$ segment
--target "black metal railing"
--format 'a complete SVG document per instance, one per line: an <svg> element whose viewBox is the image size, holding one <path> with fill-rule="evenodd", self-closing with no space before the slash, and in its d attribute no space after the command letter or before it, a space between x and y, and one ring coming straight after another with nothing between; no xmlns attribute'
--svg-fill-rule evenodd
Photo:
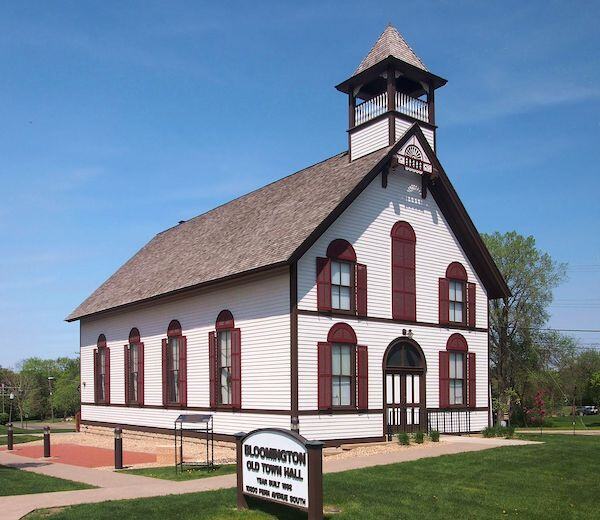
<svg viewBox="0 0 600 520"><path fill-rule="evenodd" d="M471 432L471 410L465 409L450 409L444 410L427 411L427 428L428 432L435 431L442 433L454 434Z"/></svg>
<svg viewBox="0 0 600 520"><path fill-rule="evenodd" d="M423 422L425 418L423 408L418 406L402 405L403 406L391 405L387 405L385 410L386 416L386 434L389 440L395 435L401 432L406 432L411 433L421 431L425 431L426 426Z"/></svg>

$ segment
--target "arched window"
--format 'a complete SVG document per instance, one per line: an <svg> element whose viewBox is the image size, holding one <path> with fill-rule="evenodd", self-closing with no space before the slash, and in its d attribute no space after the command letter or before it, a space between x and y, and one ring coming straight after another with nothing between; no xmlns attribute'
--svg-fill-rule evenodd
<svg viewBox="0 0 600 520"><path fill-rule="evenodd" d="M129 334L129 338L128 342L124 347L125 388L125 402L129 405L136 405L141 406L144 402L144 345L141 341L140 333L137 328L132 328Z"/></svg>
<svg viewBox="0 0 600 520"><path fill-rule="evenodd" d="M406 321L416 321L416 236L412 227L406 222L400 221L395 224L391 231L392 249L392 315L394 319Z"/></svg>
<svg viewBox="0 0 600 520"><path fill-rule="evenodd" d="M106 338L104 334L100 334L97 340L97 346L94 352L94 386L95 404L110 404L110 350L107 346Z"/></svg>
<svg viewBox="0 0 600 520"><path fill-rule="evenodd" d="M440 278L439 283L439 318L440 324L457 324L471 327L475 327L476 291L475 284L468 282L467 273L463 265L458 262L452 262L447 268L445 278Z"/></svg>
<svg viewBox="0 0 600 520"><path fill-rule="evenodd" d="M241 409L241 332L239 328L235 328L235 323L232 313L228 310L222 310L218 315L215 325L215 331L209 332L209 359L210 381L210 403L212 408L220 407Z"/></svg>
<svg viewBox="0 0 600 520"><path fill-rule="evenodd" d="M472 408L476 406L476 368L475 353L468 352L468 345L466 339L461 334L455 333L448 338L445 351L440 351L439 357L440 361L440 408Z"/></svg>
<svg viewBox="0 0 600 520"><path fill-rule="evenodd" d="M355 332L348 324L338 323L333 326L328 333L327 342L318 343L318 406L320 410L330 410L336 408L347 408L368 409L368 352L366 346L358 345Z"/></svg>
<svg viewBox="0 0 600 520"><path fill-rule="evenodd" d="M187 339L182 333L182 328L180 324L177 320L172 320L169 324L167 331L167 337L162 339L162 357L163 379L163 405L183 407L187 406Z"/></svg>
<svg viewBox="0 0 600 520"><path fill-rule="evenodd" d="M326 258L317 258L317 299L318 309L322 311L341 311L366 316L367 312L367 276L366 265L357 263L356 254L351 244L345 240L336 239L328 245Z"/></svg>
<svg viewBox="0 0 600 520"><path fill-rule="evenodd" d="M411 343L407 341L400 341L392 346L389 350L385 362L385 368L425 369L425 363L422 355L419 349Z"/></svg>

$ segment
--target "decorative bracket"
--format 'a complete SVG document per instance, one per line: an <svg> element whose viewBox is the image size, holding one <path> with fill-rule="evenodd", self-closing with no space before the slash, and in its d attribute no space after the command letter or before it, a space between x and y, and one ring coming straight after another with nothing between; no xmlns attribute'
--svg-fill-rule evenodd
<svg viewBox="0 0 600 520"><path fill-rule="evenodd" d="M397 156L392 156L394 157L391 157L388 163L382 170L382 188L387 188L388 180L388 176L391 172L391 171L399 165Z"/></svg>
<svg viewBox="0 0 600 520"><path fill-rule="evenodd" d="M427 197L427 190L430 180L431 173L424 172L421 177L421 198L424 199Z"/></svg>

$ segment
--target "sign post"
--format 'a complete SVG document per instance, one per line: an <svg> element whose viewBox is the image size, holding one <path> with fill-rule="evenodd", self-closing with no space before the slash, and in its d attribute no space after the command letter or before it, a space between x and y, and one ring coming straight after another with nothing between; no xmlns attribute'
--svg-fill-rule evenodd
<svg viewBox="0 0 600 520"><path fill-rule="evenodd" d="M323 443L316 441L309 441L295 432L276 428L266 428L247 433L236 433L237 467L237 509L248 509L247 496L306 511L308 515L308 520L322 520L323 516L322 452Z"/></svg>

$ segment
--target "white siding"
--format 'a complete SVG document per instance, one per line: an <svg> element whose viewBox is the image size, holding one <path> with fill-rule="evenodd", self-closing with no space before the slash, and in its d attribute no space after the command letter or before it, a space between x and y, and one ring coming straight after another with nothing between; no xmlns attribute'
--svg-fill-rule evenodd
<svg viewBox="0 0 600 520"><path fill-rule="evenodd" d="M411 127L414 121L396 117L395 120L395 125L396 141ZM419 125L424 135L432 149L435 151L435 143L434 134L433 130L429 128L422 125Z"/></svg>
<svg viewBox="0 0 600 520"><path fill-rule="evenodd" d="M82 415L84 419L118 424L172 429L176 418L181 414L181 410L148 408L125 408L119 407L82 405ZM240 431L250 431L257 428L273 427L278 428L289 428L290 422L289 415L280 415L236 412L232 413L226 412L213 412L213 417L215 433L232 435Z"/></svg>
<svg viewBox="0 0 600 520"><path fill-rule="evenodd" d="M164 303L158 302L146 307L92 320L84 320L81 325L81 352L82 402L93 402L93 353L99 333L105 334L111 353L111 403L117 404L124 403L124 379L123 350L132 327L138 327L145 346L145 405L162 405L161 339L165 337L169 322L174 318L180 322L188 343L188 407L209 407L208 332L213 330L218 313L223 309L228 309L233 313L236 327L241 328L242 348L242 408L290 410L290 329L289 306L289 274L286 270L252 281L242 282ZM161 427L166 421L172 426L172 416L177 411L84 406L82 419ZM250 429L261 422L255 414L220 413L214 424L218 433L226 433L224 429ZM274 416L272 420L279 424L282 419L289 425L289 416Z"/></svg>
<svg viewBox="0 0 600 520"><path fill-rule="evenodd" d="M416 253L417 321L438 323L438 279L445 276L446 267L453 261L462 262L467 272L469 281L476 282L476 326L482 328L487 328L487 295L480 281L432 196L422 199L419 175L399 168L389 175L387 188L382 188L379 176L369 185L311 247L298 262L298 293L300 309L316 310L316 258L325 256L327 247L332 240L339 238L347 240L354 246L359 262L368 265L368 316L391 318L391 247L390 230L399 219L409 222L416 232Z"/></svg>
<svg viewBox="0 0 600 520"><path fill-rule="evenodd" d="M321 316L299 315L299 410L316 412L318 407L317 342L326 340L328 331L335 322L346 321L355 329L359 344L368 345L369 367L369 410L383 409L383 378L382 365L384 352L391 342L402 334L402 329L411 329L426 358L426 406L433 409L439 407L439 351L445 349L448 337L457 330L438 327L438 279L445 276L446 267L455 260L463 264L469 280L476 283L476 326L487 329L487 296L484 288L432 196L422 199L420 193L420 175L398 168L389 176L387 189L382 188L380 176L376 178L310 248L298 262L298 281L299 309L316 311L316 258L325 256L327 247L332 240L339 238L347 240L354 246L359 262L368 265L368 316L391 319L391 247L390 230L397 221L404 220L412 225L417 236L416 258L417 320L432 326L408 325L400 323L363 320L351 317L345 320ZM383 435L383 418L381 414L326 415L316 414L308 416L300 415L300 432L310 438L328 439L350 437L373 437ZM484 408L488 406L488 332L476 331L459 331L466 337L470 352L476 353L476 406ZM487 411L471 412L471 430L479 430L487 425Z"/></svg>
<svg viewBox="0 0 600 520"><path fill-rule="evenodd" d="M448 337L456 331L445 328L427 327L361 320L354 318L343 320L330 317L299 315L299 409L317 411L318 407L317 342L326 340L329 329L336 323L343 321L352 326L357 336L358 343L368 347L369 410L383 409L383 357L386 349L393 340L402 336L402 328L410 328L424 353L427 367L426 378L426 408L437 408L439 404L439 350L445 350ZM383 418L381 414L317 415L313 416L300 416L300 433L310 438L329 439L336 438L381 436L383 432ZM476 354L476 407L488 407L488 399L487 332L461 331L468 343L469 351ZM487 425L487 412L471 412L471 428L478 431Z"/></svg>
<svg viewBox="0 0 600 520"><path fill-rule="evenodd" d="M435 141L434 132L432 129L422 126L420 126L421 129L424 135L432 149L435 151Z"/></svg>
<svg viewBox="0 0 600 520"><path fill-rule="evenodd" d="M383 417L382 413L372 414L363 413L354 415L308 415L300 417L300 434L311 440L322 440L378 437L383 436Z"/></svg>
<svg viewBox="0 0 600 520"><path fill-rule="evenodd" d="M395 121L395 133L396 141L400 139L408 129L412 126L413 122L408 120L402 119L396 116Z"/></svg>
<svg viewBox="0 0 600 520"><path fill-rule="evenodd" d="M385 118L350 134L350 147L351 161L375 151L388 146L389 140L389 118Z"/></svg>
<svg viewBox="0 0 600 520"><path fill-rule="evenodd" d="M342 321L351 325L357 336L358 344L367 345L369 361L369 409L381 409L383 405L382 368L384 352L391 342L402 335L403 328L410 328L414 335L414 339L421 347L424 353L427 365L426 385L427 408L435 408L439 407L439 351L446 348L447 339L456 331L446 328L428 327L362 320L352 318L345 320L329 317L299 315L299 410L318 410L317 349L317 342L326 341L328 330L336 323ZM459 331L467 340L469 351L476 353L476 393L477 407L487 407L488 403L487 381L488 377L487 354L487 333L475 331Z"/></svg>

